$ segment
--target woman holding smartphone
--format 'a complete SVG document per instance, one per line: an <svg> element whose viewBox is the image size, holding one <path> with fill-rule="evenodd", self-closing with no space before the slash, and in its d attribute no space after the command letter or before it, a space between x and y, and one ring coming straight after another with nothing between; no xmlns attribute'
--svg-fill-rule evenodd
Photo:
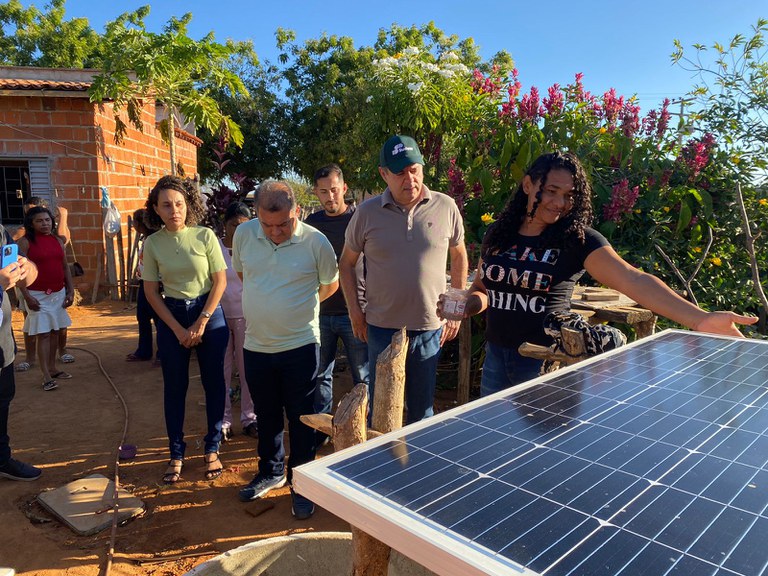
<svg viewBox="0 0 768 576"><path fill-rule="evenodd" d="M165 176L160 179L150 193L146 204L148 225L160 229L146 239L143 256L143 278L146 297L158 317L158 347L163 351L161 361L164 384L164 407L170 454L170 460L162 481L170 484L180 481L186 447L183 431L186 395L189 383L189 365L192 347L196 349L202 384L205 392L207 431L204 440L205 480L214 480L222 474L223 468L218 452L222 436L221 428L224 411L225 383L223 366L229 333L219 301L226 287L226 266L218 239L211 229L196 225L202 218L204 210L199 191L192 181L174 176ZM159 284L162 279L164 295L160 295Z"/></svg>

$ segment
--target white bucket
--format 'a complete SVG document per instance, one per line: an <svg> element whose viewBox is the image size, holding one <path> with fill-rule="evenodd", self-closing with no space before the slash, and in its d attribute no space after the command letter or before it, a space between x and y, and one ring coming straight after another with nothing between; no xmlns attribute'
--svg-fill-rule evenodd
<svg viewBox="0 0 768 576"><path fill-rule="evenodd" d="M267 539L247 544L224 553L193 568L184 576L259 576L263 574L271 576L342 576L352 573L351 542L351 533L343 532L311 532ZM434 576L434 574L415 562L393 550L390 557L389 571L388 576Z"/></svg>

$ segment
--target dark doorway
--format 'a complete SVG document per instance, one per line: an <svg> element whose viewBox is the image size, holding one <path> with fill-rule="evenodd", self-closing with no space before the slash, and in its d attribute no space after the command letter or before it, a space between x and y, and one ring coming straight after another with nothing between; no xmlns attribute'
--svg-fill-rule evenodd
<svg viewBox="0 0 768 576"><path fill-rule="evenodd" d="M30 182L28 161L0 160L0 220L4 224L23 224L23 202L30 194Z"/></svg>

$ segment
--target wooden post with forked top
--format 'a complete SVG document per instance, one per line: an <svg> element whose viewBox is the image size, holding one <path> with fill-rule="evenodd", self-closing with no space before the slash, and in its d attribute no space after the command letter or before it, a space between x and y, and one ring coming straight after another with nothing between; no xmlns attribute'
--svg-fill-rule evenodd
<svg viewBox="0 0 768 576"><path fill-rule="evenodd" d="M376 363L376 383L372 419L372 429L367 429L368 390L365 384L359 384L341 400L334 416L323 414L301 416L302 422L331 436L335 450L341 450L365 441L369 438L401 428L403 423L405 375L405 362L408 344L405 328L393 334L391 343L379 356ZM352 530L353 576L387 576L391 548L353 525Z"/></svg>
<svg viewBox="0 0 768 576"><path fill-rule="evenodd" d="M368 438L366 425L368 402L368 393L366 384L358 384L341 401L333 418L332 432L333 442L335 450L341 450L365 442ZM352 538L353 570L353 576L362 576L387 575L390 548L355 526L351 526Z"/></svg>
<svg viewBox="0 0 768 576"><path fill-rule="evenodd" d="M408 343L405 327L397 332L393 334L390 345L380 354L376 362L376 368L375 391L373 401L373 412L371 422L372 429L385 434L403 427L404 391L405 385L405 365Z"/></svg>
<svg viewBox="0 0 768 576"><path fill-rule="evenodd" d="M408 345L405 327L394 334L390 344L379 356L376 362L376 381L373 401L372 428L378 432L385 433L402 428L403 418L405 378L405 363ZM353 576L387 576L391 548L357 528L352 527Z"/></svg>

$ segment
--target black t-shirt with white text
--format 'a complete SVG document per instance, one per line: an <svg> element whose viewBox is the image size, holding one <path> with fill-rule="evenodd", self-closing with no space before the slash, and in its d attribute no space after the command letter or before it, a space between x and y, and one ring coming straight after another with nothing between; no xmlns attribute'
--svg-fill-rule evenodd
<svg viewBox="0 0 768 576"><path fill-rule="evenodd" d="M551 344L551 340L543 331L543 320L549 312L569 309L574 285L584 273L584 261L591 252L610 243L595 229L586 228L584 245L555 248L543 245L540 236L525 236L518 234L512 246L503 252L484 255L479 273L488 294L488 307L486 315L486 340L492 344L516 350L524 342L545 345Z"/></svg>

